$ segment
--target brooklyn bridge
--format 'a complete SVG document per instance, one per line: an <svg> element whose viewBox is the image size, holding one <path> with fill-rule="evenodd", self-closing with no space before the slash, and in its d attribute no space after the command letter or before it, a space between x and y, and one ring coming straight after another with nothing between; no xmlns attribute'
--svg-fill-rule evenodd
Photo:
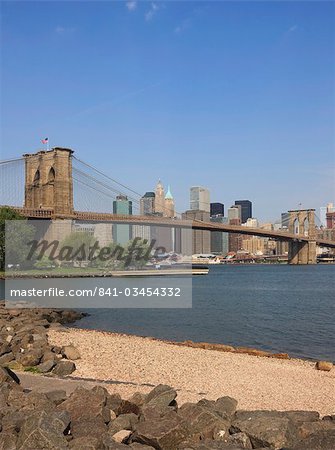
<svg viewBox="0 0 335 450"><path fill-rule="evenodd" d="M0 161L1 188L0 205L5 206L10 206L28 219L53 220L67 219L79 223L105 223L141 225L168 227L175 229L189 228L212 232L225 232L256 236L282 241L287 241L289 250L288 259L289 264L316 264L317 246L328 248L335 248L335 241L324 238L317 228L315 222L315 209L310 209L289 211L289 222L287 231L280 230L276 231L257 228L196 220L185 220L180 217L170 218L136 214L131 215L113 214L108 212L110 199L121 193L127 195L135 205L139 203L140 194L115 180L86 163L76 158L72 149L56 147L50 150L29 154L25 154L19 158L4 161ZM83 209L77 209L77 205L81 205Z"/></svg>

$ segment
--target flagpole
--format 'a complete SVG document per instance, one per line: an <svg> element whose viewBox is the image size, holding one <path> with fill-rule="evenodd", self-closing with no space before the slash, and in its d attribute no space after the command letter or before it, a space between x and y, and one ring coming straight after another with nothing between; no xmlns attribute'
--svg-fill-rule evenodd
<svg viewBox="0 0 335 450"><path fill-rule="evenodd" d="M49 151L49 139L48 137L47 144L47 151Z"/></svg>

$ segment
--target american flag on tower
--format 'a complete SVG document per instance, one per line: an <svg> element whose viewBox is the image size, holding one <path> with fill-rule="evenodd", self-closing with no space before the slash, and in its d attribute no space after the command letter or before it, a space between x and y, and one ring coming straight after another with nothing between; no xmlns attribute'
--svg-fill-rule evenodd
<svg viewBox="0 0 335 450"><path fill-rule="evenodd" d="M47 144L49 140L47 136L46 138L45 138L41 140L42 144Z"/></svg>

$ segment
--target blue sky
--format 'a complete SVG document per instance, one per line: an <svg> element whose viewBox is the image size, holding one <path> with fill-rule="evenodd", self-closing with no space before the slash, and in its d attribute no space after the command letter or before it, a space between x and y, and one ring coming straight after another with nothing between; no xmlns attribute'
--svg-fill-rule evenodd
<svg viewBox="0 0 335 450"><path fill-rule="evenodd" d="M275 220L283 211L301 206L317 208L335 199L334 177L335 73L334 66L335 44L335 4L331 2L240 2L236 1L206 2L108 2L30 2L1 2L2 42L1 159L41 149L40 139L49 136L51 146L72 147L78 156L139 192L153 189L158 179L171 186L178 212L188 208L190 185L204 185L211 190L211 201L222 201L227 207L237 199L250 199L254 205L254 215L263 220Z"/></svg>

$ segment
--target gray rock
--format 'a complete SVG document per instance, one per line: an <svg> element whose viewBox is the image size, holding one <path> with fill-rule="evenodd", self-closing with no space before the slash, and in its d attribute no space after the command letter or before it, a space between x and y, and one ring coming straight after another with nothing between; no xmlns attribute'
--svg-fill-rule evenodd
<svg viewBox="0 0 335 450"><path fill-rule="evenodd" d="M261 447L272 447L276 448L289 447L297 441L297 429L292 420L280 412L272 411L238 411L232 423L232 427L233 431L247 434L254 448Z"/></svg>
<svg viewBox="0 0 335 450"><path fill-rule="evenodd" d="M100 439L107 431L107 427L102 417L98 416L89 419L87 418L82 418L78 420L71 421L71 433L74 438L84 437L85 436L94 437Z"/></svg>
<svg viewBox="0 0 335 450"><path fill-rule="evenodd" d="M1 366L5 365L14 360L14 356L12 352L10 350L10 352L5 354L1 356L0 357L0 366Z"/></svg>
<svg viewBox="0 0 335 450"><path fill-rule="evenodd" d="M2 384L6 382L12 384L20 384L20 381L18 376L10 369L6 367L0 367L0 384Z"/></svg>
<svg viewBox="0 0 335 450"><path fill-rule="evenodd" d="M244 433L236 433L232 435L229 435L225 441L228 444L235 445L240 447L244 449L251 449L253 448L250 440L248 436Z"/></svg>
<svg viewBox="0 0 335 450"><path fill-rule="evenodd" d="M95 392L92 390L85 389L81 387L79 387L63 402L56 407L62 410L66 410L70 413L72 422L73 421L88 419L88 420L97 417L102 417L105 404L105 399L103 395L99 392Z"/></svg>
<svg viewBox="0 0 335 450"><path fill-rule="evenodd" d="M133 442L137 442L151 446L156 449L169 450L176 450L179 444L187 438L189 434L187 426L183 419L174 412L167 416L163 417L162 419L150 422L139 422L136 427L136 431L132 437Z"/></svg>
<svg viewBox="0 0 335 450"><path fill-rule="evenodd" d="M17 450L46 450L44 449L62 450L68 448L67 441L64 436L59 430L59 425L53 422L52 417L44 411L41 411L30 414L23 424L18 437L17 446Z"/></svg>
<svg viewBox="0 0 335 450"><path fill-rule="evenodd" d="M67 399L67 396L65 391L63 390L56 390L48 392L47 391L46 395L48 399L57 405L58 405Z"/></svg>
<svg viewBox="0 0 335 450"><path fill-rule="evenodd" d="M78 349L72 345L62 346L61 352L62 356L70 360L76 360L82 358Z"/></svg>
<svg viewBox="0 0 335 450"><path fill-rule="evenodd" d="M85 436L85 437L76 438L70 441L69 446L70 449L75 450L101 450L101 445L100 440L94 437L89 437Z"/></svg>
<svg viewBox="0 0 335 450"><path fill-rule="evenodd" d="M301 441L291 448L294 450L335 450L335 429L333 430L319 431L311 435L307 438Z"/></svg>
<svg viewBox="0 0 335 450"><path fill-rule="evenodd" d="M219 436L224 437L228 436L229 432L230 422L226 419L222 417L215 411L201 405L192 403L186 403L178 410L178 415L182 417L188 425L191 436L197 436L201 439L209 438L213 439Z"/></svg>
<svg viewBox="0 0 335 450"><path fill-rule="evenodd" d="M176 391L172 387L165 385L160 384L153 389L147 396L145 400L145 404L147 404L153 407L165 407L170 405L175 399L177 395Z"/></svg>
<svg viewBox="0 0 335 450"><path fill-rule="evenodd" d="M17 450L16 441L17 443L17 434L14 432L6 432L2 431L0 434L0 450Z"/></svg>
<svg viewBox="0 0 335 450"><path fill-rule="evenodd" d="M61 376L65 376L71 374L76 368L75 364L71 361L65 360L67 361L59 361L56 365L52 371L55 375Z"/></svg>
<svg viewBox="0 0 335 450"><path fill-rule="evenodd" d="M46 373L51 371L56 364L56 362L55 361L50 359L51 360L48 360L39 364L37 367L38 371L41 373Z"/></svg>
<svg viewBox="0 0 335 450"><path fill-rule="evenodd" d="M116 433L121 430L134 430L135 426L138 422L138 416L132 413L128 414L124 414L117 417L117 418L110 422L108 427L109 429L108 433L112 436Z"/></svg>

